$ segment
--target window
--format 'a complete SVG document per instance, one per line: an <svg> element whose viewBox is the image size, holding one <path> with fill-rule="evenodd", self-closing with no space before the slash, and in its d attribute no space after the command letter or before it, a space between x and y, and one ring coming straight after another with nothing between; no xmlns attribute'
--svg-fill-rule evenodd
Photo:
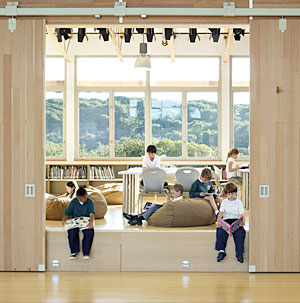
<svg viewBox="0 0 300 303"><path fill-rule="evenodd" d="M90 157L109 157L109 93L105 92L102 93L98 92L79 92L78 105L79 115L78 119L79 139L79 154L81 158Z"/></svg>
<svg viewBox="0 0 300 303"><path fill-rule="evenodd" d="M249 129L250 125L249 121L250 101L249 84L250 86L250 61L249 57L232 57L232 100L232 109L233 107L232 116L231 131L232 137L231 142L233 147L239 149L239 157L249 158Z"/></svg>
<svg viewBox="0 0 300 303"><path fill-rule="evenodd" d="M233 92L233 116L234 138L234 147L239 150L239 156L244 157L249 157L249 117L250 101L250 97L249 92Z"/></svg>
<svg viewBox="0 0 300 303"><path fill-rule="evenodd" d="M194 93L187 93L187 115L188 153L188 157L217 158L218 152L218 92L204 92Z"/></svg>
<svg viewBox="0 0 300 303"><path fill-rule="evenodd" d="M47 57L45 60L45 69L46 91L46 158L64 158L64 112L65 68L65 59L60 57Z"/></svg>
<svg viewBox="0 0 300 303"><path fill-rule="evenodd" d="M145 125L144 121L145 113L145 109L144 105L145 95L143 92L139 92L131 93L125 92L127 93L115 93L114 96L115 128L115 157L139 157L144 154L145 146Z"/></svg>
<svg viewBox="0 0 300 303"><path fill-rule="evenodd" d="M156 92L151 94L151 105L152 127L152 142L157 148L157 153L160 155L164 155L167 157L180 157L182 153L182 94L179 92L166 92L158 93Z"/></svg>
<svg viewBox="0 0 300 303"><path fill-rule="evenodd" d="M46 92L46 157L59 158L63 157L63 92Z"/></svg>

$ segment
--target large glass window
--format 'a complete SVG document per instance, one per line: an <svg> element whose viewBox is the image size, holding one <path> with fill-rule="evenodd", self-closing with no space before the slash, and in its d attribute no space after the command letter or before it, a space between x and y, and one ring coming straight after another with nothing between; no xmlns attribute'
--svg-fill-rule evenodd
<svg viewBox="0 0 300 303"><path fill-rule="evenodd" d="M137 92L132 93L125 92L127 93L115 93L114 96L115 128L115 157L139 157L144 154L145 144L145 125L144 121L145 113L145 109L144 104L145 94Z"/></svg>
<svg viewBox="0 0 300 303"><path fill-rule="evenodd" d="M109 93L105 92L104 93L96 92L80 92L78 100L79 118L79 122L78 126L79 130L79 153L81 158L90 157L109 157Z"/></svg>
<svg viewBox="0 0 300 303"><path fill-rule="evenodd" d="M164 155L168 157L180 157L182 153L182 94L179 92L166 92L156 93L156 92L151 94L151 105L152 127L152 140L153 144L157 146L157 153L160 155Z"/></svg>
<svg viewBox="0 0 300 303"><path fill-rule="evenodd" d="M235 87L249 87L250 83L250 61L249 57L244 57L238 58L240 57L235 57L233 58L232 59L232 86Z"/></svg>
<svg viewBox="0 0 300 303"><path fill-rule="evenodd" d="M190 87L193 86L200 87L198 86L207 87L217 87L219 83L219 58L176 58L176 62L171 62L170 58L151 58L151 62L152 66L150 73L150 86L159 86L163 87L170 86L186 86Z"/></svg>
<svg viewBox="0 0 300 303"><path fill-rule="evenodd" d="M61 158L63 155L63 92L46 92L46 157L57 158Z"/></svg>
<svg viewBox="0 0 300 303"><path fill-rule="evenodd" d="M99 85L104 86L136 86L138 87L145 86L146 73L135 70L135 58L123 58L123 62L120 62L118 58L95 58L92 57L88 58L77 58L77 85L82 86L95 86Z"/></svg>
<svg viewBox="0 0 300 303"><path fill-rule="evenodd" d="M249 157L249 117L250 101L250 97L249 92L233 92L233 112L234 110L233 116L234 138L234 147L238 149L241 157Z"/></svg>
<svg viewBox="0 0 300 303"><path fill-rule="evenodd" d="M217 158L218 152L218 92L199 92L187 93L187 117L188 153L188 157Z"/></svg>
<svg viewBox="0 0 300 303"><path fill-rule="evenodd" d="M64 58L56 57L47 57L45 61L45 74L46 86L55 86L64 85L65 75L65 60Z"/></svg>

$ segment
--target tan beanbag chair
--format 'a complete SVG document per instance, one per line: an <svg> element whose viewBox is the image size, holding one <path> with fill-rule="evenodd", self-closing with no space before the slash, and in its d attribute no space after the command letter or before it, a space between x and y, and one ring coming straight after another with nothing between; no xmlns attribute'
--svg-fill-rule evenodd
<svg viewBox="0 0 300 303"><path fill-rule="evenodd" d="M200 198L187 198L179 201L171 202L165 204L159 209L149 217L147 221L149 225L164 227L188 227L197 226L208 225L212 224L216 222L216 217L212 208L210 204L207 200Z"/></svg>
<svg viewBox="0 0 300 303"><path fill-rule="evenodd" d="M46 194L46 219L49 220L62 220L62 219L64 215L64 211L69 204L71 200L66 197L57 197L50 195ZM96 219L100 219L104 217L107 211L107 204L105 199L99 190L91 188L87 188L88 197L93 200L94 203L96 216L95 217Z"/></svg>
<svg viewBox="0 0 300 303"><path fill-rule="evenodd" d="M105 198L107 202L108 205L122 205L123 203L123 184L119 183L107 183L97 187L97 189L99 189Z"/></svg>

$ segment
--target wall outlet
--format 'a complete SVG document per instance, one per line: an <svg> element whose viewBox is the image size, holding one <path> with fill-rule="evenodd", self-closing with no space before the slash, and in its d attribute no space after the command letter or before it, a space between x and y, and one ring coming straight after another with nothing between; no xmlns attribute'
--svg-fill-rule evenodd
<svg viewBox="0 0 300 303"><path fill-rule="evenodd" d="M26 184L25 187L25 197L35 197L35 184Z"/></svg>
<svg viewBox="0 0 300 303"><path fill-rule="evenodd" d="M259 192L260 197L263 198L268 198L269 196L269 185L260 185Z"/></svg>
<svg viewBox="0 0 300 303"><path fill-rule="evenodd" d="M45 264L39 264L38 267L38 271L45 271Z"/></svg>
<svg viewBox="0 0 300 303"><path fill-rule="evenodd" d="M190 268L190 262L185 260L186 261L182 261L182 268L186 268L184 269Z"/></svg>
<svg viewBox="0 0 300 303"><path fill-rule="evenodd" d="M254 265L249 265L249 272L256 272L256 266Z"/></svg>

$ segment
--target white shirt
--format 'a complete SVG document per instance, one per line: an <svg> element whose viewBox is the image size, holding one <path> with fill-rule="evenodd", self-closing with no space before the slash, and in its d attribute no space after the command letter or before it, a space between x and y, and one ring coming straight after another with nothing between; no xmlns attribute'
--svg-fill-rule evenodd
<svg viewBox="0 0 300 303"><path fill-rule="evenodd" d="M142 167L147 167L145 168L152 169L158 167L160 167L161 161L160 162L160 157L156 155L155 154L154 158L152 162L147 154L146 156L143 156L143 160Z"/></svg>
<svg viewBox="0 0 300 303"><path fill-rule="evenodd" d="M179 200L183 200L183 196L181 196L176 198L175 198L171 201L174 202Z"/></svg>
<svg viewBox="0 0 300 303"><path fill-rule="evenodd" d="M224 212L223 217L224 220L229 219L236 219L240 218L241 215L244 214L244 210L242 202L238 199L232 200L230 200L227 198L222 201L220 209L221 212Z"/></svg>
<svg viewBox="0 0 300 303"><path fill-rule="evenodd" d="M232 162L232 168L236 168L238 167L234 158L229 157L227 163L226 162L226 167L227 179L231 178L232 177L237 177L237 171L229 172L229 163Z"/></svg>

